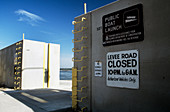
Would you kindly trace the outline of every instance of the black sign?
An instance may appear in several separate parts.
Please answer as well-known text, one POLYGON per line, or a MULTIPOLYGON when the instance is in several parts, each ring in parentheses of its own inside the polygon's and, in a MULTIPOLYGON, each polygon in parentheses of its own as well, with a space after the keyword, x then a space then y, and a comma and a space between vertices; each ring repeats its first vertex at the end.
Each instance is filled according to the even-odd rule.
POLYGON ((103 34, 103 45, 106 46, 111 45, 122 44, 127 43, 140 41, 144 40, 144 36, 143 21, 143 8, 142 4, 138 4, 138 5, 133 6, 119 11, 108 14, 103 16, 102 20, 103 34))

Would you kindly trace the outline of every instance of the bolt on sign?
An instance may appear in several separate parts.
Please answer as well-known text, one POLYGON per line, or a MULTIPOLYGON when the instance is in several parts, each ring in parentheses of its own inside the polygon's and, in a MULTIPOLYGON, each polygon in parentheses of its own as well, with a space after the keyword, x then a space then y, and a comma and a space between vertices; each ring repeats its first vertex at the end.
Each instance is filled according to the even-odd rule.
POLYGON ((108 14, 103 16, 102 20, 103 38, 103 46, 107 46, 111 45, 122 44, 127 43, 140 41, 144 40, 144 36, 143 19, 143 8, 142 4, 139 4, 123 9, 119 11, 108 14))
POLYGON ((139 61, 138 50, 129 50, 127 51, 111 52, 107 53, 107 61, 106 65, 107 75, 106 80, 107 86, 114 87, 129 88, 134 89, 138 89, 139 87, 139 61))

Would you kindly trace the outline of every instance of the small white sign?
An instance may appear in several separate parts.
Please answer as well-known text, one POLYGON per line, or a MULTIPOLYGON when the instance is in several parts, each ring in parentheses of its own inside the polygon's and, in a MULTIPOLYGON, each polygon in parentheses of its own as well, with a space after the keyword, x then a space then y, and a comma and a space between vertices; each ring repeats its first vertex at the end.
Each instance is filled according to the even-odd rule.
POLYGON ((107 81, 107 86, 116 87, 128 88, 137 89, 139 88, 139 66, 138 55, 138 51, 136 50, 129 50, 127 51, 111 52, 107 53, 107 63, 106 68, 107 72, 106 83, 107 81))
POLYGON ((102 74, 102 62, 98 61, 96 62, 95 63, 95 69, 94 67, 95 71, 95 76, 100 76, 101 78, 102 74))

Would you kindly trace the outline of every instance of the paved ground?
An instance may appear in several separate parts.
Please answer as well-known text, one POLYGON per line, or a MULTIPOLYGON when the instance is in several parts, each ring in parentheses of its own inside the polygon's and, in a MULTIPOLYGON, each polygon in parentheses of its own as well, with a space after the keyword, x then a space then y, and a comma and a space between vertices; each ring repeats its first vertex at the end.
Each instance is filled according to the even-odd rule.
POLYGON ((60 80, 59 85, 57 89, 69 91, 72 91, 72 80, 60 80))
POLYGON ((8 89, 7 90, 1 89, 0 90, 0 112, 55 112, 62 111, 66 112, 68 111, 66 110, 71 108, 71 91, 52 89, 42 89, 28 90, 24 90, 16 91, 8 89))

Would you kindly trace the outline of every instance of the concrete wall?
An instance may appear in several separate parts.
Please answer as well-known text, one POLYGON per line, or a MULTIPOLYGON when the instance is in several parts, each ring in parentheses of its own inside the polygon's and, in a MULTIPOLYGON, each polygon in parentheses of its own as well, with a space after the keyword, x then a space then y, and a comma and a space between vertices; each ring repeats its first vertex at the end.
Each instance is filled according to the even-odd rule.
POLYGON ((16 45, 14 44, 10 46, 8 46, 8 47, 1 50, 0 51, 0 85, 2 86, 6 85, 5 86, 9 87, 13 87, 14 85, 14 58, 16 49, 16 45))
POLYGON ((84 107, 88 107, 86 109, 86 111, 90 111, 91 109, 91 90, 92 83, 91 85, 92 78, 91 73, 91 39, 91 14, 86 14, 79 17, 75 18, 76 19, 74 20, 78 22, 81 21, 83 17, 87 19, 78 24, 75 24, 74 30, 77 31, 81 31, 82 27, 86 27, 82 32, 76 33, 74 35, 74 39, 79 40, 81 40, 82 37, 86 37, 88 38, 84 38, 83 41, 74 43, 75 52, 76 51, 82 49, 80 48, 84 46, 87 48, 83 48, 83 50, 79 52, 76 52, 74 54, 75 60, 81 60, 82 57, 85 56, 88 58, 83 58, 83 60, 78 62, 74 62, 74 67, 78 69, 76 70, 81 70, 81 67, 85 66, 87 68, 83 68, 83 71, 79 72, 77 72, 77 80, 81 80, 81 78, 85 76, 88 78, 83 78, 82 82, 77 82, 78 87, 76 88, 79 90, 81 90, 82 87, 87 87, 81 92, 77 92, 78 100, 81 100, 81 98, 86 97, 86 98, 81 101, 83 102, 78 102, 78 108, 81 109, 84 107))
MULTIPOLYGON (((48 43, 41 42, 28 40, 23 40, 22 60, 22 68, 21 85, 21 89, 27 89, 44 88, 48 88, 46 87, 53 88, 57 88, 57 87, 59 84, 60 74, 59 76, 60 64, 60 45, 52 44, 50 44, 50 49, 48 49, 48 43), (50 52, 47 51, 50 50, 50 52), (47 71, 50 70, 50 72, 47 71), (49 63, 49 67, 48 65, 49 63), (49 83, 49 87, 48 85, 49 83)), ((14 83, 19 83, 14 81, 14 61, 16 50, 16 44, 14 44, 10 46, 1 50, 0 53, 0 86, 2 86, 4 85, 8 87, 14 87, 14 83)))
POLYGON ((50 44, 42 42, 28 40, 24 40, 23 49, 23 53, 22 78, 22 89, 28 89, 41 88, 45 88, 49 87, 50 88, 57 88, 57 87, 59 84, 59 76, 60 64, 60 45, 54 44, 50 44))
POLYGON ((34 41, 28 40, 24 40, 23 43, 23 50, 22 67, 22 89, 26 89, 43 88, 43 87, 46 88, 47 86, 47 68, 48 50, 48 44, 43 42, 34 41), (44 71, 43 66, 45 69, 45 74, 44 71))
POLYGON ((93 112, 158 112, 163 111, 161 112, 166 112, 170 111, 169 102, 170 104, 170 73, 169 69, 170 65, 170 38, 169 34, 170 24, 170 7, 169 9, 170 4, 170 0, 159 1, 161 0, 122 0, 94 11, 92 11, 92 108, 93 112), (139 3, 143 3, 144 28, 144 41, 123 44, 115 45, 104 47, 102 44, 102 30, 97 31, 96 28, 102 26, 102 17, 107 14, 138 4, 139 3), (139 52, 139 69, 140 73, 139 82, 139 89, 126 89, 115 87, 108 87, 106 84, 106 67, 107 65, 106 60, 106 56, 108 52, 113 52, 129 50, 135 50, 136 48, 139 52), (94 62, 100 60, 103 64, 103 77, 94 77, 94 62))
MULTIPOLYGON (((169 102, 170 104, 170 73, 169 69, 170 65, 170 38, 169 34, 170 24, 170 7, 170 0, 159 1, 161 0, 120 0, 116 2, 95 10, 90 12, 87 14, 76 17, 76 21, 80 20, 82 16, 91 15, 88 19, 92 19, 92 30, 89 32, 84 32, 83 35, 89 35, 92 40, 92 47, 88 47, 90 52, 92 53, 91 58, 89 55, 90 62, 86 61, 79 64, 75 61, 74 66, 80 69, 81 66, 88 64, 88 66, 92 66, 91 68, 92 72, 86 72, 89 77, 93 77, 86 81, 87 86, 89 83, 90 93, 82 93, 85 95, 91 95, 91 101, 87 102, 85 100, 84 105, 91 105, 93 112, 170 112, 169 102), (144 36, 144 40, 139 42, 135 42, 116 45, 107 46, 103 47, 102 17, 107 14, 112 13, 131 6, 135 5, 140 3, 143 4, 143 14, 144 36), (111 87, 107 86, 106 81, 107 73, 106 69, 107 63, 106 56, 108 52, 126 51, 127 50, 139 50, 139 89, 131 89, 115 87, 111 87), (96 68, 94 64, 97 60, 102 62, 102 77, 98 77, 94 76, 95 72, 94 68, 96 68), (93 82, 90 84, 90 80, 93 82)), ((74 56, 80 59, 83 54, 79 53, 74 53, 74 56)), ((75 26, 76 31, 81 28, 82 24, 75 26)), ((75 34, 74 37, 76 39, 82 36, 79 34, 75 34)), ((80 44, 74 44, 74 48, 80 48, 80 44)), ((85 45, 91 45, 90 41, 85 45)), ((78 103, 78 106, 81 107, 81 103, 78 103)), ((78 74, 78 78, 80 78, 81 74, 78 74)), ((80 98, 81 94, 78 94, 79 99, 80 98)), ((78 89, 80 86, 78 84, 78 89)), ((86 110, 90 111, 91 109, 86 110)))
POLYGON ((52 88, 57 88, 59 86, 60 74, 60 45, 58 44, 51 44, 50 42, 49 46, 49 50, 50 50, 48 55, 49 59, 48 57, 49 67, 49 87, 52 88))

